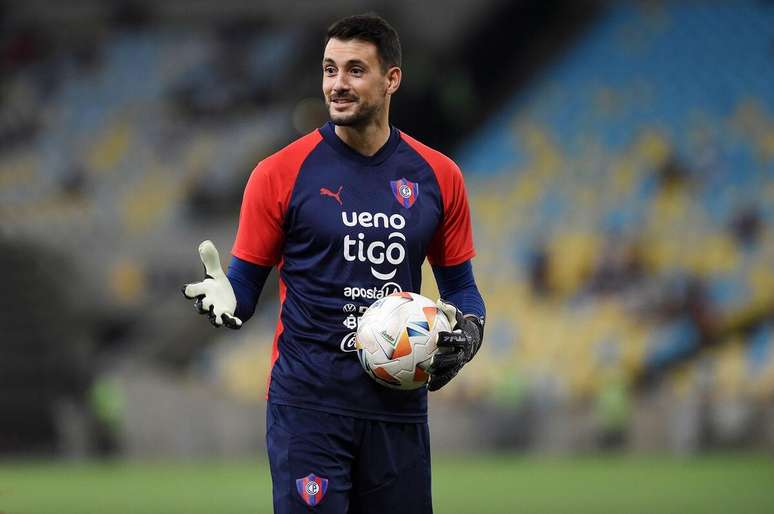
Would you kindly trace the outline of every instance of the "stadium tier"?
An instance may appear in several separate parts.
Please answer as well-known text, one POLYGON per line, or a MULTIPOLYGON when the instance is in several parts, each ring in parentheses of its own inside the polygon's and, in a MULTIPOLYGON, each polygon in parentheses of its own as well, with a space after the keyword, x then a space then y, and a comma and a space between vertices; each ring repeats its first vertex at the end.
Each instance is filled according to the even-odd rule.
POLYGON ((638 383, 680 362, 708 374, 721 393, 772 394, 773 361, 770 313, 774 296, 774 76, 771 72, 770 27, 774 22, 774 9, 760 2, 616 4, 585 35, 577 45, 509 102, 470 139, 459 154, 471 190, 478 248, 477 275, 488 300, 487 354, 465 378, 474 384, 490 365, 500 370, 504 388, 515 372, 536 388, 552 382, 560 396, 594 396, 610 382, 638 383))

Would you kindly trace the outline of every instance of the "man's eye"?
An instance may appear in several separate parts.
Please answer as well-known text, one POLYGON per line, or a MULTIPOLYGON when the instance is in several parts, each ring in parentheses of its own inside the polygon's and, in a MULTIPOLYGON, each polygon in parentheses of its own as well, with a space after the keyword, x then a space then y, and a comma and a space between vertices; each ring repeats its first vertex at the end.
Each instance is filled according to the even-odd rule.
POLYGON ((331 75, 335 74, 335 68, 331 66, 327 66, 325 67, 324 68, 324 73, 331 75))
POLYGON ((352 74, 358 76, 363 74, 363 70, 359 68, 353 68, 351 71, 352 74))

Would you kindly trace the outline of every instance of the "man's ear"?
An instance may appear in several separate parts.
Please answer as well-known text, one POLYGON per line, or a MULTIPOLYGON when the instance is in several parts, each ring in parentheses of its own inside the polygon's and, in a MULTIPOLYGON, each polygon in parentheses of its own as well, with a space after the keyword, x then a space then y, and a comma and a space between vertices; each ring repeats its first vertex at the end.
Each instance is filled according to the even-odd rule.
POLYGON ((391 67, 387 72, 386 76, 387 78, 387 86, 386 93, 390 95, 394 94, 398 89, 400 85, 402 77, 402 70, 398 67, 391 67))

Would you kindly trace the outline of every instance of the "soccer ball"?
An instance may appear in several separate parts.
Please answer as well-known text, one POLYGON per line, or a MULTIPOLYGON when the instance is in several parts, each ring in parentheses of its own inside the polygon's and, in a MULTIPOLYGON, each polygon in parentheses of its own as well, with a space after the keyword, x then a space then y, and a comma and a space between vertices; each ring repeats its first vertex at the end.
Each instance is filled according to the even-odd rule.
POLYGON ((436 344, 438 332, 451 330, 449 321, 432 300, 418 294, 407 292, 399 292, 387 296, 374 302, 360 318, 355 342, 358 356, 365 371, 378 383, 388 387, 407 390, 416 389, 426 384, 429 378, 427 371, 437 350, 436 344))

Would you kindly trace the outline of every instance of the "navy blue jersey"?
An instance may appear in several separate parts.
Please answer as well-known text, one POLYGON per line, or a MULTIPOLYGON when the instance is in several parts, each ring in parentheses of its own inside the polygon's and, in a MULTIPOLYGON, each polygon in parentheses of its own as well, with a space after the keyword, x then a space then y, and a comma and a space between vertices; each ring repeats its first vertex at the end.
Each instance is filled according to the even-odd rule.
POLYGON ((353 347, 358 318, 374 300, 397 291, 421 292, 421 266, 426 257, 432 265, 451 266, 467 261, 474 256, 469 210, 461 173, 453 161, 393 128, 385 145, 371 157, 362 156, 338 139, 331 122, 260 162, 251 175, 244 194, 239 227, 232 252, 238 258, 262 266, 278 265, 281 308, 275 337, 268 394, 271 402, 378 420, 418 422, 426 420, 426 390, 402 391, 383 387, 368 377, 361 367, 353 347))

